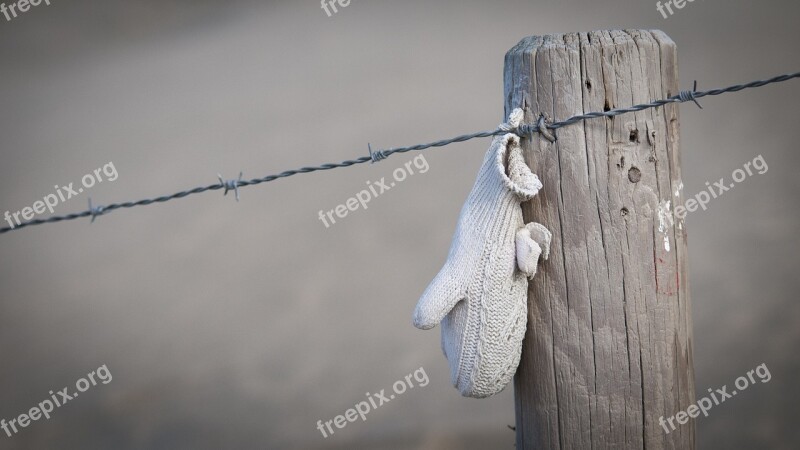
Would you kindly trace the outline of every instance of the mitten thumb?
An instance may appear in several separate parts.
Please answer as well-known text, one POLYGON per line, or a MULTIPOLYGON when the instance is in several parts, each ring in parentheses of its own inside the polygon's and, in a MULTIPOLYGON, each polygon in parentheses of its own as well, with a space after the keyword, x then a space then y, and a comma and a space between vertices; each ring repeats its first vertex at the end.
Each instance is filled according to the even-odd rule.
POLYGON ((420 299, 417 305, 414 313, 413 322, 415 327, 425 330, 431 329, 441 322, 442 320, 454 307, 465 296, 459 279, 453 275, 454 271, 450 270, 450 266, 445 266, 434 279, 427 288, 420 299))

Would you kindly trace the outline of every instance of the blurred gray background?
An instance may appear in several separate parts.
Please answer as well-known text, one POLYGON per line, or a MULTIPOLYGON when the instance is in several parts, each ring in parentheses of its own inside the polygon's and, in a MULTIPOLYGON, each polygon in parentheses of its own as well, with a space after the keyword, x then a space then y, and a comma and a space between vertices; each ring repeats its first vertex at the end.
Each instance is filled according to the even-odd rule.
MULTIPOLYGON (((88 219, 15 231, 0 238, 0 418, 11 419, 105 363, 114 381, 96 387, 9 439, 0 433, 0 448, 165 449, 238 448, 514 448, 513 388, 487 400, 462 399, 451 386, 437 331, 423 332, 411 326, 411 313, 419 296, 444 261, 457 217, 489 141, 477 140, 423 153, 430 166, 328 229, 316 217, 413 158, 413 154, 395 156, 381 163, 294 177, 243 191, 240 203, 218 191, 170 203, 116 212, 90 225, 88 219), (325 440, 316 428, 317 420, 328 420, 422 366, 431 384, 411 390, 325 440)), ((215 182, 217 175, 255 177, 305 165, 338 161, 367 154, 367 142, 378 148, 418 143, 494 127, 503 116, 502 77, 504 53, 526 35, 614 28, 661 28, 678 43, 682 86, 716 87, 799 70, 800 6, 794 1, 697 0, 664 20, 652 1, 358 1, 328 18, 317 1, 50 1, 7 23, 0 15, 0 212, 16 211, 111 160, 120 176, 58 206, 57 213, 83 211, 90 195, 96 205, 160 195, 215 182)), ((682 106, 683 174, 687 198, 761 154, 770 168, 688 217, 695 339, 696 386, 700 396, 766 362, 773 376, 698 419, 698 448, 797 448, 800 443, 799 280, 797 106, 800 82, 793 82, 703 100, 705 110, 682 106)))

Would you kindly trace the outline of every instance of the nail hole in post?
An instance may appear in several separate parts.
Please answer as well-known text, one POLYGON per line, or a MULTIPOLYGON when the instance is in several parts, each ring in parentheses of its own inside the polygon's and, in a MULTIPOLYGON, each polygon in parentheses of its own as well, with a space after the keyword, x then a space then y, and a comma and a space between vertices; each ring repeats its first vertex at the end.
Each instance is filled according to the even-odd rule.
POLYGON ((630 182, 634 183, 638 183, 641 179, 641 170, 636 167, 631 167, 628 172, 628 177, 630 182))

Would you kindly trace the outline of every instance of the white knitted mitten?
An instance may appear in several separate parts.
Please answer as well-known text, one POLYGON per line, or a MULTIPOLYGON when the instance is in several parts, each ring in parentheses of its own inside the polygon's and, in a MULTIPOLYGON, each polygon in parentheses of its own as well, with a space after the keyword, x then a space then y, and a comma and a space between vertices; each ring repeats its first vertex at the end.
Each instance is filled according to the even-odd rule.
MULTIPOLYGON (((534 276, 540 255, 548 258, 551 234, 545 227, 536 223, 524 224, 521 203, 534 197, 543 185, 524 162, 518 136, 510 133, 494 138, 479 173, 475 184, 462 209, 446 263, 422 295, 414 313, 414 325, 421 329, 430 329, 442 322, 442 349, 449 362, 452 383, 465 397, 486 397, 501 391, 513 377, 519 363, 527 321, 527 280, 534 276)), ((520 123, 524 114, 517 108, 510 116, 508 124, 500 125, 507 130, 515 129, 520 123)))

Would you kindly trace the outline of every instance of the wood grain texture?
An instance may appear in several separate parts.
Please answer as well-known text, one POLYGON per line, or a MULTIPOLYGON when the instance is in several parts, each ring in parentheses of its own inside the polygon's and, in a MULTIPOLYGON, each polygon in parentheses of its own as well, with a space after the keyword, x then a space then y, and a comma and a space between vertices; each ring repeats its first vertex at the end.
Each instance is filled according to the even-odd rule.
MULTIPOLYGON (((678 106, 670 106, 608 118, 593 119, 557 130, 558 142, 550 143, 538 136, 522 140, 527 161, 545 187, 532 201, 523 205, 525 220, 541 222, 553 232, 551 254, 529 286, 528 327, 515 386, 518 449, 694 449, 695 426, 692 420, 667 434, 659 423, 660 416, 670 417, 694 402, 691 312, 687 275, 686 224, 672 216, 676 204, 683 204, 679 149, 678 106)), ((514 107, 522 107, 526 113, 525 123, 533 123, 541 112, 558 121, 585 112, 628 106, 674 95, 678 92, 676 45, 661 31, 617 30, 527 37, 507 53, 505 64, 506 117, 514 107)))

